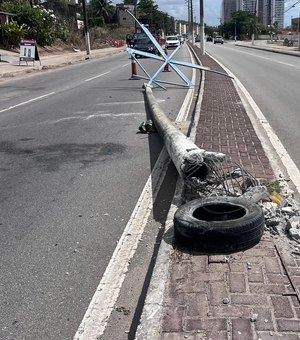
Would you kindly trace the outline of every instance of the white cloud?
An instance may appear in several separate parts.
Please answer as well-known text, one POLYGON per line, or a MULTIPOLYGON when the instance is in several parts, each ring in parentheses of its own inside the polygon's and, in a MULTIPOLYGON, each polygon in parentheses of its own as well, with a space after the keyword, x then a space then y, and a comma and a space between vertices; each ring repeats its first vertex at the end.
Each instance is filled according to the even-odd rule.
MULTIPOLYGON (((173 0, 172 2, 167 0, 156 0, 156 4, 158 5, 160 10, 167 13, 172 16, 176 19, 184 20, 188 21, 188 7, 184 0, 173 0)), ((212 26, 220 24, 220 16, 221 0, 210 0, 208 1, 204 1, 204 7, 205 23, 212 26)), ((200 12, 200 0, 197 1, 193 0, 193 13, 194 19, 196 16, 196 22, 199 22, 200 12)))
MULTIPOLYGON (((185 0, 157 0, 155 1, 159 8, 159 10, 167 13, 172 16, 176 19, 181 20, 188 20, 188 8, 185 0)), ((216 26, 220 24, 221 8, 222 0, 204 0, 204 19, 205 23, 211 26, 216 26)), ((300 3, 296 4, 294 8, 288 9, 298 1, 296 0, 286 0, 285 3, 285 10, 289 9, 285 14, 285 25, 290 25, 291 21, 291 17, 300 17, 300 3)), ((199 5, 200 7, 200 0, 193 0, 193 7, 194 17, 196 17, 196 22, 199 22, 200 12, 199 5)), ((120 0, 113 0, 113 3, 118 3, 123 2, 120 0)))

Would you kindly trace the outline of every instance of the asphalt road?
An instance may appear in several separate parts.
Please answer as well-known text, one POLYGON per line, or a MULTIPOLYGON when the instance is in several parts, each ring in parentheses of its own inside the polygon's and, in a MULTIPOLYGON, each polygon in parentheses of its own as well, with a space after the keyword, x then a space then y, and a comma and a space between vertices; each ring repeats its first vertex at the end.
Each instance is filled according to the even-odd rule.
MULTIPOLYGON (((0 299, 2 307, 0 311, 0 339, 6 340, 37 339, 72 339, 107 266, 161 150, 162 144, 158 134, 146 135, 137 133, 139 124, 147 118, 142 89, 143 80, 130 80, 130 61, 126 53, 99 60, 93 60, 86 63, 32 76, 26 76, 0 85, 0 224, 1 228, 0 249, 1 266, 0 271, 0 299)), ((166 92, 160 89, 155 91, 163 109, 172 119, 176 118, 187 91, 175 86, 166 92)), ((153 251, 147 250, 148 258, 138 265, 145 268, 138 275, 146 275, 153 251)), ((145 60, 141 60, 152 73, 158 64, 145 60)), ((189 60, 188 52, 183 47, 178 55, 178 59, 189 60)), ((177 80, 176 73, 163 73, 161 78, 177 80)), ((151 230, 151 236, 155 243, 158 228, 151 230)), ((176 174, 172 173, 171 183, 174 188, 176 174)), ((165 211, 170 201, 168 196, 168 202, 160 207, 165 211)), ((191 78, 191 70, 187 69, 186 74, 191 78)), ((173 192, 171 187, 166 187, 167 191, 173 192)), ((118 339, 112 333, 111 338, 118 339)), ((128 321, 125 327, 131 326, 128 321)))
POLYGON ((299 141, 299 130, 300 126, 299 105, 300 58, 298 57, 258 50, 240 47, 230 43, 226 43, 223 45, 214 45, 207 42, 206 47, 207 51, 235 74, 251 95, 273 129, 298 168, 300 168, 299 141))

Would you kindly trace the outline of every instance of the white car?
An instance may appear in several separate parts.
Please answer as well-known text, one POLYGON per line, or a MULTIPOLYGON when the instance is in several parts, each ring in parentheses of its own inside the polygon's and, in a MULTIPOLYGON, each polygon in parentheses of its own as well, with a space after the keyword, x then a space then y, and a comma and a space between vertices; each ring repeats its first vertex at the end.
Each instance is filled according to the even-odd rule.
POLYGON ((214 39, 214 44, 219 43, 223 44, 224 42, 223 37, 221 36, 216 36, 214 39))
POLYGON ((178 38, 178 36, 174 35, 170 36, 166 36, 165 45, 166 49, 172 48, 176 48, 176 47, 180 46, 180 42, 178 38))

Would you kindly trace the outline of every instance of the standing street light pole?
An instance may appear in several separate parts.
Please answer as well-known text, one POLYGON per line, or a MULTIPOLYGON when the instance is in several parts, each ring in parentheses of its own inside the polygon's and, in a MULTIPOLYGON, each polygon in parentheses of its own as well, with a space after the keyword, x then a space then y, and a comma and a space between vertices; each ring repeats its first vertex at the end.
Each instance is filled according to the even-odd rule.
POLYGON ((299 10, 298 19, 298 51, 300 51, 300 12, 299 10))
POLYGON ((194 28, 193 13, 193 0, 190 0, 190 4, 191 16, 190 14, 191 20, 191 34, 192 44, 195 44, 194 32, 194 28))
POLYGON ((204 0, 200 0, 200 31, 201 49, 201 54, 204 55, 205 55, 205 49, 204 32, 204 0))
POLYGON ((88 26, 88 21, 86 7, 86 0, 82 0, 83 17, 84 21, 84 31, 85 35, 86 53, 88 57, 90 54, 90 40, 88 26))
POLYGON ((255 34, 254 30, 256 29, 257 18, 258 12, 258 0, 256 0, 255 3, 255 8, 254 19, 253 26, 252 30, 253 28, 252 37, 252 45, 254 45, 254 40, 255 34))
POLYGON ((187 0, 188 8, 188 33, 187 31, 188 35, 188 39, 190 39, 191 29, 190 18, 191 14, 190 7, 190 0, 187 0))

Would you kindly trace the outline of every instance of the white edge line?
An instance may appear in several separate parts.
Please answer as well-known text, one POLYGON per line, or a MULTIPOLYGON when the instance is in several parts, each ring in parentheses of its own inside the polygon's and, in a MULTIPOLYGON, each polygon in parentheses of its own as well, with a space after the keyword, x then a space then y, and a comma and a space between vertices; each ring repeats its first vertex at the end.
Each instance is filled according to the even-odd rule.
MULTIPOLYGON (((161 152, 153 170, 141 194, 121 237, 106 269, 85 314, 75 335, 73 340, 98 340, 105 330, 108 320, 118 298, 120 290, 125 279, 126 273, 128 270, 129 262, 137 249, 139 240, 143 233, 152 209, 153 204, 166 173, 170 160, 165 146, 161 152)), ((189 89, 176 121, 178 121, 179 116, 183 116, 183 110, 190 107, 193 92, 189 89)))
POLYGON ((101 74, 88 79, 83 80, 86 82, 88 82, 95 79, 110 73, 112 72, 110 71, 106 72, 101 74))
MULTIPOLYGON (((184 183, 180 177, 177 182, 173 200, 167 217, 164 238, 160 246, 147 294, 140 322, 135 336, 135 340, 157 340, 161 339, 161 322, 163 307, 163 300, 167 282, 168 282, 170 262, 170 256, 173 250, 172 242, 168 243, 165 238, 168 231, 173 225, 173 217, 178 207, 182 202, 182 195, 184 183)), ((195 132, 199 119, 204 88, 205 72, 203 71, 200 87, 199 98, 192 128, 189 138, 193 141, 195 140, 195 132)), ((185 101, 190 101, 190 105, 185 105, 186 108, 190 108, 191 102, 190 89, 187 95, 185 101)), ((201 64, 198 58, 191 55, 192 59, 196 58, 200 64, 201 64)), ((195 76, 196 70, 192 75, 195 76)), ((187 112, 185 115, 187 119, 187 112)), ((182 111, 184 106, 182 105, 182 111)))
MULTIPOLYGON (((268 145, 263 142, 265 138, 259 130, 259 128, 254 120, 256 118, 260 122, 260 126, 264 129, 272 145, 287 173, 294 184, 298 192, 300 193, 300 172, 296 165, 281 142, 279 138, 252 97, 248 91, 234 74, 222 64, 217 60, 210 55, 217 63, 221 65, 228 74, 234 78, 233 82, 235 85, 244 95, 254 112, 256 117, 252 117, 247 110, 248 115, 251 120, 254 127, 259 138, 262 142, 263 149, 268 145)), ((270 158, 270 161, 275 168, 274 171, 280 171, 280 167, 276 161, 270 158)), ((247 108, 247 104, 242 96, 240 97, 245 107, 247 108)), ((270 155, 269 150, 266 148, 266 154, 270 155)))
MULTIPOLYGON (((176 119, 177 122, 182 121, 186 121, 187 117, 189 113, 193 98, 194 94, 194 85, 193 87, 188 89, 187 94, 183 103, 181 107, 178 115, 176 119)), ((196 75, 196 71, 193 67, 192 76, 192 83, 195 84, 196 75)), ((194 58, 189 48, 188 47, 188 51, 191 59, 193 62, 194 58)))
POLYGON ((26 104, 39 100, 52 95, 56 93, 55 92, 51 92, 51 93, 46 94, 29 100, 15 105, 2 110, 0 110, 0 113, 8 111, 26 104))
POLYGON ((126 274, 128 270, 129 262, 133 256, 138 246, 138 243, 143 233, 152 209, 152 207, 168 167, 170 161, 167 151, 163 148, 152 172, 148 179, 121 237, 100 282, 73 340, 96 340, 104 333, 108 320, 116 302, 126 274))

